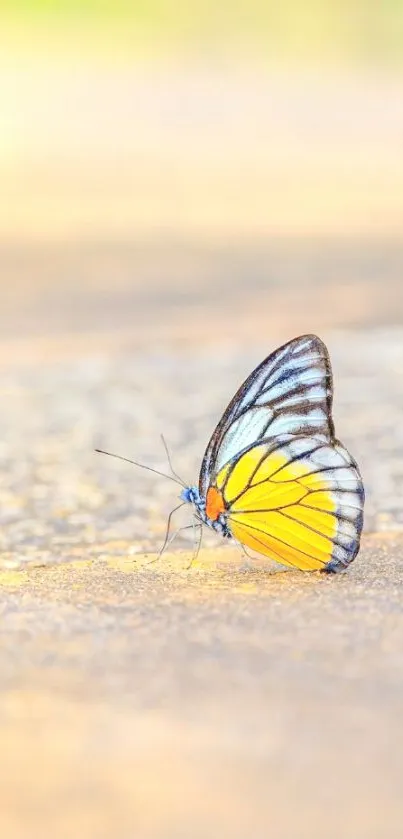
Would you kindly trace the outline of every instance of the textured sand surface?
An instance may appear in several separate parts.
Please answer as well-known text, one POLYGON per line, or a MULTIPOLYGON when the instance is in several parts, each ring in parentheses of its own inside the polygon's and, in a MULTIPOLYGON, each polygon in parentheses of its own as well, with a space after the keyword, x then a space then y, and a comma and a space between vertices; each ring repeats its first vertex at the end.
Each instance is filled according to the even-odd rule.
POLYGON ((191 571, 186 571, 187 554, 172 554, 148 567, 149 557, 128 558, 124 544, 97 545, 94 559, 80 560, 52 568, 2 572, 1 719, 1 829, 8 838, 81 835, 87 837, 262 837, 348 837, 362 839, 400 836, 403 815, 401 791, 402 757, 402 539, 366 536, 361 554, 349 573, 335 578, 242 567, 239 555, 231 551, 204 551, 191 571))

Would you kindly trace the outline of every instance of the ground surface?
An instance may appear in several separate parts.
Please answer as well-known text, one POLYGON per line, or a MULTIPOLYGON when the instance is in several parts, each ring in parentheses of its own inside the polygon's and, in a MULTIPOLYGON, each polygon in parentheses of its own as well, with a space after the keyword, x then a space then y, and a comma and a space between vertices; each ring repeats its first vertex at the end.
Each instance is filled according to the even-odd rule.
POLYGON ((144 559, 129 559, 125 543, 95 547, 93 560, 79 560, 54 568, 2 573, 1 736, 2 835, 9 837, 41 836, 152 837, 309 837, 397 837, 401 835, 402 705, 402 541, 367 536, 360 558, 349 574, 335 578, 269 571, 265 568, 241 570, 239 556, 230 551, 205 551, 191 572, 186 571, 187 555, 172 555, 146 568, 144 559))
POLYGON ((210 837, 377 839, 402 836, 403 597, 403 347, 401 273, 403 258, 399 245, 290 243, 247 250, 172 248, 162 262, 167 284, 161 285, 154 250, 128 248, 66 251, 2 249, 2 263, 10 284, 2 306, 0 453, 2 476, 0 492, 1 544, 0 748, 0 835, 13 839, 81 836, 85 839, 204 839, 210 837), (361 553, 348 573, 334 578, 290 572, 265 563, 245 565, 239 553, 207 534, 198 562, 188 571, 192 535, 177 542, 178 550, 147 566, 163 540, 166 517, 176 500, 176 485, 92 452, 100 444, 163 469, 167 466, 158 433, 165 432, 177 471, 194 481, 204 446, 219 414, 244 376, 269 351, 298 332, 318 330, 330 347, 335 376, 336 431, 360 462, 367 490, 366 532, 361 553))

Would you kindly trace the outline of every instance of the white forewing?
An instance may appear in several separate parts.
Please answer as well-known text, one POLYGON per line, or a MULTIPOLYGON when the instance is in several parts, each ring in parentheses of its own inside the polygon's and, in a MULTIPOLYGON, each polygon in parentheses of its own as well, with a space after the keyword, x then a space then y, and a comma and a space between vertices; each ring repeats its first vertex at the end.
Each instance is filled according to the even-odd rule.
POLYGON ((253 407, 233 422, 225 436, 225 445, 221 445, 217 453, 217 457, 215 463, 215 471, 219 471, 221 467, 239 453, 239 441, 242 440, 242 448, 252 445, 265 434, 265 430, 272 421, 273 417, 272 411, 266 407, 257 408, 253 407))
POLYGON ((283 435, 313 435, 326 441, 334 441, 334 430, 331 414, 332 392, 332 377, 329 357, 325 345, 317 336, 308 335, 297 338, 275 351, 258 366, 245 381, 227 408, 212 436, 203 459, 199 481, 200 491, 205 494, 212 476, 241 451, 263 439, 268 439, 283 435))

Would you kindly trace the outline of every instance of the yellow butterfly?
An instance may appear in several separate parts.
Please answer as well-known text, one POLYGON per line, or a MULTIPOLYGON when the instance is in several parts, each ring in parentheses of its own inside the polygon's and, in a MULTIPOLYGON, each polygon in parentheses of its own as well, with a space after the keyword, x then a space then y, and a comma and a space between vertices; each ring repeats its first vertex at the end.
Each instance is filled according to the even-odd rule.
POLYGON ((244 382, 230 403, 212 436, 203 458, 198 486, 184 487, 179 498, 194 505, 197 519, 228 538, 234 538, 242 544, 283 564, 306 570, 338 571, 348 566, 358 553, 363 522, 364 488, 357 464, 335 435, 331 413, 333 392, 330 359, 324 343, 315 335, 304 335, 285 344, 265 359, 244 382))
MULTIPOLYGON (((199 524, 205 524, 221 534, 283 564, 305 570, 339 571, 347 567, 358 553, 363 522, 364 488, 357 464, 342 444, 336 439, 331 413, 333 392, 330 360, 325 344, 315 335, 304 335, 289 342, 268 356, 246 379, 226 409, 210 440, 202 461, 198 486, 186 486, 172 469, 169 454, 166 448, 172 474, 169 478, 183 485, 180 501, 192 504, 199 524)), ((117 455, 111 455, 161 475, 158 470, 117 455)), ((168 543, 171 518, 178 507, 170 513, 163 551, 168 543)))

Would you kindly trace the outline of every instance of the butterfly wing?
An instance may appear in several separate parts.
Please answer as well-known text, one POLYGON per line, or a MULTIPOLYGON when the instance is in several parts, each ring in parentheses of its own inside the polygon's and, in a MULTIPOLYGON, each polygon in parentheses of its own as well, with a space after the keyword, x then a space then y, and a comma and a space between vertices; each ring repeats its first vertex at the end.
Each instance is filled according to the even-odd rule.
POLYGON ((358 551, 363 521, 364 488, 357 464, 338 440, 331 444, 318 437, 294 437, 287 435, 276 440, 266 441, 251 447, 222 468, 216 478, 215 487, 222 495, 227 512, 229 526, 234 537, 254 550, 280 562, 304 570, 322 569, 335 572, 347 566, 355 557, 358 551))
POLYGON ((334 428, 331 416, 332 398, 332 375, 329 355, 323 342, 315 335, 304 335, 289 342, 275 351, 258 366, 245 381, 228 406, 212 436, 203 458, 199 480, 199 491, 204 497, 211 482, 223 466, 242 451, 261 440, 287 434, 312 434, 327 441, 334 440, 334 428))

